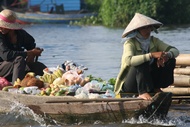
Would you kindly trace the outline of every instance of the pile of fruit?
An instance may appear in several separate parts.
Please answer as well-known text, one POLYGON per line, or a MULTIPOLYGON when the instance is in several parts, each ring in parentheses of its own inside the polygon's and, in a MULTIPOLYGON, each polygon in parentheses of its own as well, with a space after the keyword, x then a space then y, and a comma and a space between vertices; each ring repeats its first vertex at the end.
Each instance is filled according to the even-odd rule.
POLYGON ((88 89, 89 91, 96 86, 96 87, 101 84, 100 91, 105 91, 108 89, 113 91, 114 80, 113 78, 108 81, 109 82, 104 81, 100 78, 94 78, 92 75, 85 77, 80 76, 84 73, 78 72, 80 71, 73 70, 65 71, 65 70, 59 67, 53 70, 53 71, 49 69, 48 68, 44 69, 44 74, 41 76, 37 76, 32 72, 27 73, 24 79, 23 80, 17 79, 17 81, 15 81, 13 85, 8 85, 3 87, 2 90, 4 91, 20 93, 24 94, 28 94, 44 96, 58 96, 75 95, 76 90, 79 88, 81 88, 87 84, 89 88, 88 89), (72 84, 68 85, 67 84, 66 82, 69 82, 69 78, 70 78, 77 81, 71 81, 72 84), (97 83, 92 85, 92 83, 91 82, 95 80, 97 83), (73 76, 73 72, 74 71, 76 71, 76 74, 73 76), (83 86, 79 83, 82 82, 84 83, 83 86), (77 73, 79 77, 75 78, 77 73), (70 71, 72 72, 72 73, 67 73, 70 71), (79 81, 81 82, 76 82, 79 81))

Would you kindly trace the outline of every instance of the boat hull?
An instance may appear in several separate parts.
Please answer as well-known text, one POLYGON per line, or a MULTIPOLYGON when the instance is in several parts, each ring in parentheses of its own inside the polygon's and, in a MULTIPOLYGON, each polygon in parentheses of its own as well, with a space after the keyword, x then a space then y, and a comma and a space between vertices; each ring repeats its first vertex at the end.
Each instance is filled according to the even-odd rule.
POLYGON ((73 97, 44 97, 32 95, 26 95, 10 93, 1 91, 0 94, 0 102, 1 100, 0 108, 0 112, 8 112, 11 104, 16 101, 23 104, 33 110, 36 114, 45 115, 46 117, 55 119, 57 121, 64 123, 76 123, 80 122, 87 123, 93 123, 98 120, 104 122, 121 122, 128 119, 134 118, 138 119, 139 116, 143 116, 149 120, 156 117, 163 118, 167 115, 171 103, 172 93, 161 93, 154 96, 152 101, 148 101, 136 98, 122 98, 118 99, 114 98, 110 99, 77 99, 73 97))
POLYGON ((123 102, 95 102, 85 103, 81 102, 71 103, 58 103, 34 105, 28 105, 33 111, 39 114, 49 114, 52 118, 65 123, 76 123, 80 122, 87 123, 93 123, 94 121, 111 122, 121 122, 122 120, 130 118, 139 116, 140 112, 140 110, 144 110, 150 102, 146 102, 142 103, 142 101, 136 102, 137 101, 132 101, 128 102, 127 101, 123 102))
POLYGON ((89 17, 94 16, 96 15, 91 13, 87 13, 71 14, 57 14, 41 13, 34 13, 26 12, 24 13, 16 12, 16 14, 19 20, 24 21, 22 22, 37 23, 63 23, 67 24, 71 22, 72 21, 77 21, 82 19, 86 17, 89 17))

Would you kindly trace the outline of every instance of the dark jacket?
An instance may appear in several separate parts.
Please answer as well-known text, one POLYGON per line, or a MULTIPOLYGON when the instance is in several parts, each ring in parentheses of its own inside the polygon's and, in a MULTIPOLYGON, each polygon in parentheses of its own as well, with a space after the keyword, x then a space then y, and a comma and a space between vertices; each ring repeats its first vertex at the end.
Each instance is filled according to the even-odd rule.
POLYGON ((23 56, 25 59, 27 55, 28 54, 24 51, 29 50, 33 50, 31 49, 35 48, 36 44, 34 39, 30 34, 25 31, 26 30, 20 29, 22 30, 15 30, 15 31, 17 35, 17 42, 16 44, 12 44, 9 39, 7 34, 3 35, 5 34, 0 33, 0 62, 6 61, 10 61, 8 60, 13 59, 17 57, 18 56, 23 56))

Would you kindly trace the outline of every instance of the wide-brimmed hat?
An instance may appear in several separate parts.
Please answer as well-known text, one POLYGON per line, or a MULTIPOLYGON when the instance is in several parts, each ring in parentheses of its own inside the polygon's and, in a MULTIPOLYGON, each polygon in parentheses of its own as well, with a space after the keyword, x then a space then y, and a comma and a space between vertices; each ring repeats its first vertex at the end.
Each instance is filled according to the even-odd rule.
POLYGON ((17 22, 16 23, 17 18, 16 14, 14 14, 16 13, 8 9, 5 9, 1 11, 0 14, 0 27, 10 29, 17 30, 18 29, 22 29, 22 25, 17 22))
POLYGON ((156 29, 163 25, 162 23, 151 18, 139 13, 136 13, 135 15, 128 25, 124 31, 122 35, 122 38, 124 38, 131 32, 142 27, 148 26, 151 25, 155 27, 153 28, 157 28, 156 29))

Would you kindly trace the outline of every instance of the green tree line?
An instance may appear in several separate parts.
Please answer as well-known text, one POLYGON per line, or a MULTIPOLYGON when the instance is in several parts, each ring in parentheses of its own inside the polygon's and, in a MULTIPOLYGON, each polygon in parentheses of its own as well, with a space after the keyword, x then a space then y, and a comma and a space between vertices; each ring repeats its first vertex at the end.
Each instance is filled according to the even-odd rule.
POLYGON ((110 27, 125 27, 130 21, 133 17, 136 12, 140 13, 158 20, 164 24, 168 24, 172 25, 177 24, 186 24, 190 23, 190 0, 85 0, 86 6, 87 9, 92 12, 96 12, 98 15, 95 19, 95 17, 90 20, 88 20, 88 22, 93 21, 93 24, 99 24, 110 27))

